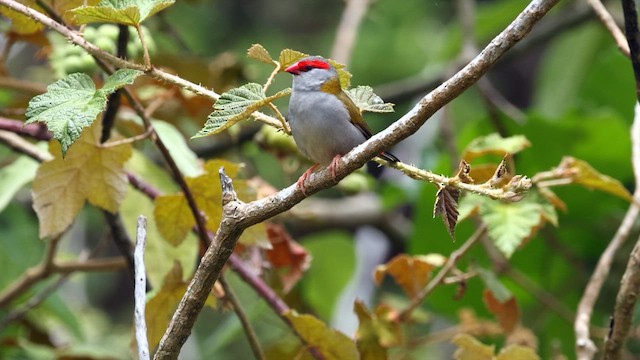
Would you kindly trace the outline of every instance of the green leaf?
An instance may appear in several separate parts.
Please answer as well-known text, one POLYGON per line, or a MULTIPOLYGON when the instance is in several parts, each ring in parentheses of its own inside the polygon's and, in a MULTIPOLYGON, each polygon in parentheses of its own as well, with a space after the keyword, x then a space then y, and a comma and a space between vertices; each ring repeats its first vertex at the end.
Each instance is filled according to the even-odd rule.
POLYGON ((143 72, 138 70, 128 69, 119 69, 107 78, 103 86, 100 90, 102 92, 106 95, 110 94, 114 92, 118 89, 123 87, 126 85, 131 85, 135 80, 139 76, 143 74, 143 72))
POLYGON ((289 49, 283 49, 279 56, 279 62, 283 70, 309 55, 295 50, 289 49))
POLYGON ((76 23, 81 24, 85 24, 97 22, 108 22, 134 26, 138 25, 149 17, 173 4, 176 0, 103 0, 96 6, 82 6, 68 11, 74 16, 76 23))
POLYGON ((489 154, 503 156, 507 154, 515 154, 531 146, 531 144, 525 136, 519 135, 504 138, 497 133, 491 134, 474 139, 467 147, 464 151, 462 158, 468 162, 469 162, 478 157, 489 154))
POLYGON ((486 288, 490 290, 495 298, 500 302, 503 303, 514 297, 511 291, 502 284, 494 272, 482 268, 478 268, 477 271, 481 279, 484 283, 486 288))
POLYGON ((294 311, 289 311, 283 315, 289 319, 292 325, 300 336, 306 342, 308 346, 315 348, 328 360, 355 360, 360 358, 358 352, 356 345, 353 340, 344 334, 336 330, 330 328, 324 323, 312 315, 298 314, 294 311))
MULTIPOLYGON (((0 190, 0 212, 4 210, 16 193, 25 185, 34 179, 39 163, 26 155, 22 155, 12 163, 0 169, 0 190)), ((46 143, 40 143, 44 145, 46 149, 46 143)))
POLYGON ((286 89, 268 97, 264 93, 262 86, 256 83, 249 83, 237 88, 231 89, 230 91, 223 93, 214 105, 214 112, 210 114, 204 127, 195 135, 191 139, 201 137, 218 133, 230 127, 236 123, 250 116, 251 114, 269 103, 290 93, 290 89, 286 89))
POLYGON ((358 86, 348 90, 348 94, 354 102, 357 107, 362 111, 376 112, 381 113, 390 112, 394 111, 393 107, 395 105, 391 103, 385 103, 379 96, 375 94, 370 86, 358 86))
POLYGON ((88 75, 81 73, 74 73, 48 86, 46 93, 34 97, 29 103, 26 114, 27 119, 26 123, 41 122, 45 123, 56 139, 61 143, 63 156, 65 155, 70 146, 81 136, 83 129, 91 125, 99 114, 105 109, 108 95, 117 89, 131 83, 142 71, 122 69, 117 71, 106 80, 104 88, 97 91, 94 83, 88 75))
POLYGON ((184 137, 174 125, 164 121, 152 121, 153 126, 161 140, 166 144, 171 155, 176 161, 178 167, 183 174, 188 177, 195 177, 203 174, 204 172, 197 156, 189 147, 186 142, 184 137))
POLYGON ((517 248, 525 241, 534 236, 538 229, 548 222, 556 226, 558 222, 556 210, 547 200, 532 190, 524 199, 518 202, 503 202, 494 200, 475 194, 466 194, 460 202, 460 218, 478 213, 483 221, 488 227, 488 234, 494 243, 505 256, 510 257, 517 248))

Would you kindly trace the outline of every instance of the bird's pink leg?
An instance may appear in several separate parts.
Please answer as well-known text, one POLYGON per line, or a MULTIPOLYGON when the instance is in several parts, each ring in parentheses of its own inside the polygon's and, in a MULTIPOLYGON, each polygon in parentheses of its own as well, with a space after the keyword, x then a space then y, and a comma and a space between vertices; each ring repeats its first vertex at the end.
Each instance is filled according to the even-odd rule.
POLYGON ((339 161, 341 160, 342 155, 338 154, 332 159, 332 160, 328 168, 331 172, 332 176, 335 181, 336 178, 336 173, 339 161))
POLYGON ((307 179, 315 170, 320 164, 315 163, 311 168, 310 168, 298 179, 297 184, 298 186, 301 190, 304 195, 307 195, 305 191, 305 186, 304 184, 307 179))

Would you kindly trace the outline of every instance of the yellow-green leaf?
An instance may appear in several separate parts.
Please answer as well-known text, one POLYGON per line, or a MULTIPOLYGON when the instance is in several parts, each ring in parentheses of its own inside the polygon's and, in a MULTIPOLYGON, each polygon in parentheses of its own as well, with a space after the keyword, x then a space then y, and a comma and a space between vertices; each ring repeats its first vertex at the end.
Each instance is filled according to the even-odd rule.
MULTIPOLYGON (((198 256, 199 245, 196 236, 192 233, 188 234, 185 240, 178 246, 174 246, 166 241, 162 241, 162 237, 159 231, 153 214, 155 206, 153 200, 138 191, 128 191, 120 209, 123 221, 130 234, 135 234, 137 225, 137 216, 142 214, 148 217, 147 229, 148 239, 145 255, 145 262, 149 281, 154 288, 160 288, 164 281, 165 276, 170 272, 175 262, 179 263, 184 271, 184 277, 190 277, 195 267, 195 263, 198 256)), ((175 191, 177 187, 166 171, 154 163, 150 159, 139 152, 134 151, 132 158, 127 163, 127 169, 144 179, 159 190, 168 192, 175 191)))
POLYGON ((214 105, 214 112, 210 114, 205 125, 192 139, 206 136, 218 133, 230 127, 236 123, 248 117, 254 112, 271 102, 286 95, 290 94, 290 89, 286 89, 268 97, 265 94, 261 85, 254 83, 249 83, 237 88, 235 88, 223 93, 214 105))
POLYGON ((568 173, 574 182, 587 188, 607 192, 631 202, 633 201, 633 197, 629 191, 617 180, 601 173, 594 169, 590 164, 585 161, 571 157, 565 157, 561 162, 559 169, 568 173))
POLYGON ((295 50, 289 49, 283 49, 279 56, 279 62, 283 70, 309 55, 295 50))
POLYGON ((452 342, 458 346, 458 348, 454 354, 454 359, 459 360, 493 360, 495 349, 493 345, 489 346, 482 343, 470 335, 466 334, 458 334, 453 338, 452 342))
POLYGON ((260 44, 253 44, 247 51, 247 56, 250 58, 269 64, 273 64, 275 62, 274 61, 268 51, 260 44))
POLYGON ((55 236, 61 233, 68 227, 87 200, 94 205, 112 212, 117 211, 126 194, 128 183, 126 175, 123 168, 125 163, 131 155, 131 144, 124 144, 119 146, 106 148, 100 146, 99 142, 101 127, 98 123, 85 130, 74 148, 68 152, 66 158, 62 158, 61 146, 56 142, 52 142, 50 146, 51 152, 54 156, 53 160, 43 163, 38 170, 32 189, 34 202, 34 207, 40 222, 40 237, 55 236))
POLYGON ((494 133, 489 135, 477 138, 470 143, 464 151, 462 157, 464 159, 469 163, 477 157, 489 154, 503 156, 507 154, 514 154, 523 150, 531 146, 531 144, 523 135, 518 135, 505 138, 496 133, 494 133))
POLYGON ((176 0, 103 0, 96 6, 82 6, 69 11, 74 17, 76 24, 85 24, 99 22, 117 23, 127 25, 134 26, 138 25, 149 17, 173 4, 176 0))
POLYGON ((388 358, 388 348, 402 343, 402 330, 400 325, 395 316, 390 316, 393 310, 386 305, 381 305, 376 309, 375 313, 371 313, 360 300, 356 300, 354 304, 354 310, 359 320, 359 325, 356 337, 358 348, 360 352, 360 358, 363 360, 383 360, 388 358))
POLYGON ((158 196, 155 201, 154 216, 158 229, 162 235, 168 242, 174 246, 180 245, 187 235, 195 225, 195 219, 186 199, 182 193, 177 194, 170 194, 158 196))
POLYGON ((496 360, 540 360, 540 358, 535 352, 533 348, 517 345, 509 345, 500 351, 499 355, 496 358, 496 360))
POLYGON ((312 315, 299 314, 294 311, 289 311, 283 315, 292 323, 292 325, 300 336, 309 346, 314 348, 322 354, 326 360, 355 360, 360 359, 356 345, 353 340, 344 334, 336 330, 330 328, 324 323, 312 315))

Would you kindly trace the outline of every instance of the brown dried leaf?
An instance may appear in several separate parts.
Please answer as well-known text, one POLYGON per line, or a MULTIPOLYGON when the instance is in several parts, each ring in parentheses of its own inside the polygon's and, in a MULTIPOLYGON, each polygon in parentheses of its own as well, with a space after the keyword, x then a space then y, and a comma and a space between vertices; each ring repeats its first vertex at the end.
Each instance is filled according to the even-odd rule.
POLYGON ((493 187, 498 187, 505 183, 509 179, 507 166, 506 165, 506 155, 496 169, 492 177, 488 180, 488 184, 493 187))
POLYGON ((436 201, 434 207, 433 217, 441 216, 452 239, 455 240, 455 229, 458 219, 458 205, 461 192, 459 189, 449 186, 444 186, 439 189, 436 195, 436 201))
POLYGON ((511 296, 508 300, 501 302, 496 298, 491 290, 485 288, 483 296, 488 309, 495 315, 503 330, 507 334, 511 333, 516 327, 519 324, 520 318, 519 308, 515 297, 511 296))
POLYGON ((460 162, 458 170, 456 176, 461 182, 469 184, 473 184, 474 180, 471 176, 471 168, 469 164, 463 159, 460 162))
POLYGON ((425 287, 429 280, 432 272, 435 268, 443 265, 446 260, 443 256, 436 254, 416 256, 402 254, 395 257, 386 264, 377 266, 374 276, 375 281, 379 286, 386 274, 392 276, 408 295, 413 298, 425 287))
POLYGON ((288 293, 295 285, 310 266, 311 256, 305 248, 296 242, 292 238, 283 226, 279 224, 267 223, 266 226, 267 235, 272 246, 272 248, 266 251, 267 258, 278 274, 282 283, 284 293, 288 293))

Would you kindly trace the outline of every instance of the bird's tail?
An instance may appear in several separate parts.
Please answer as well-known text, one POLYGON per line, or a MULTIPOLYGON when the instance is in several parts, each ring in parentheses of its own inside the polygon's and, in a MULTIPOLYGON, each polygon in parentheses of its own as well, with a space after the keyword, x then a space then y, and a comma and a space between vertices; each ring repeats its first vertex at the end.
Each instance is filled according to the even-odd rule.
POLYGON ((400 161, 397 157, 390 153, 385 151, 385 152, 380 153, 379 156, 380 157, 385 160, 393 163, 397 162, 401 162, 400 161))

